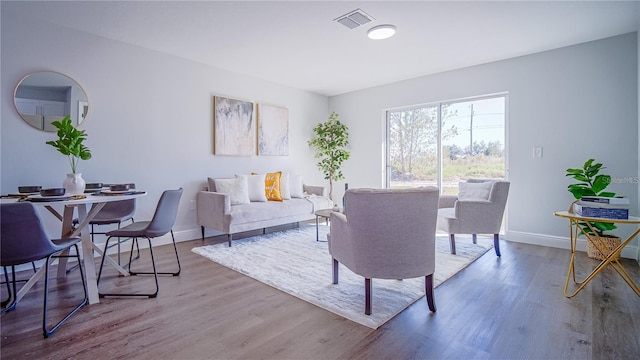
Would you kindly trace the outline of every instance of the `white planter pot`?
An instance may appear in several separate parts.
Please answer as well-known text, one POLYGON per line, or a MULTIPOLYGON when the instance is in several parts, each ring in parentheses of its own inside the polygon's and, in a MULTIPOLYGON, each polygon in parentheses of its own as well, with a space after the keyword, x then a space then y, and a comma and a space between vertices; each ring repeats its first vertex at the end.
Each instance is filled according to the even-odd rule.
POLYGON ((66 195, 72 195, 83 194, 85 190, 86 182, 82 177, 82 173, 69 173, 63 183, 63 187, 66 189, 66 195))

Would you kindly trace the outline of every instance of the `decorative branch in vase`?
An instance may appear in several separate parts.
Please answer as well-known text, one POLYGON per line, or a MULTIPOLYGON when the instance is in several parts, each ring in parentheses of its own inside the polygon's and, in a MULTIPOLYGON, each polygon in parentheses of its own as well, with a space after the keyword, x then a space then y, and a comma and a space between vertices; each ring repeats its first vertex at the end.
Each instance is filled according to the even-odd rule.
POLYGON ((63 184, 67 194, 73 195, 83 193, 85 188, 85 182, 82 178, 81 173, 76 172, 78 164, 80 160, 87 160, 91 158, 91 153, 88 147, 82 143, 87 139, 87 133, 83 130, 79 130, 73 125, 69 116, 65 116, 61 121, 53 121, 52 125, 58 129, 57 133, 58 139, 54 141, 47 141, 46 144, 53 146, 62 154, 68 157, 71 167, 71 173, 68 174, 63 184))

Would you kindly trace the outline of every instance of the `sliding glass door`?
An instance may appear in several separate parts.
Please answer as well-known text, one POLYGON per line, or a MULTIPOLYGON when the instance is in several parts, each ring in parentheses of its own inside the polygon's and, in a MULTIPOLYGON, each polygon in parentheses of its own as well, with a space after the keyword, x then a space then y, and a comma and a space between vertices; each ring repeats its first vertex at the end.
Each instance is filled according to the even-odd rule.
POLYGON ((444 194, 457 194, 458 182, 471 178, 480 179, 487 178, 506 178, 505 139, 506 109, 506 95, 501 95, 460 101, 434 104, 387 111, 387 188, 403 188, 421 186, 438 186, 444 194))

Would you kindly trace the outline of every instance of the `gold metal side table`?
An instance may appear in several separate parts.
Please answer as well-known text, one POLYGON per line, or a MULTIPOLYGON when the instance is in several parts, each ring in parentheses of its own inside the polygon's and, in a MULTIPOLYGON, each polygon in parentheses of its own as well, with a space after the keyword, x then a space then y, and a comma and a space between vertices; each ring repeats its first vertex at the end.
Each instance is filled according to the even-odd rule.
POLYGON ((567 298, 571 298, 581 291, 587 284, 590 281, 608 265, 611 265, 616 271, 634 291, 640 297, 640 288, 623 266, 618 259, 619 255, 623 248, 629 244, 640 232, 640 218, 630 216, 629 219, 613 219, 584 217, 565 211, 556 211, 553 215, 564 218, 569 219, 570 223, 571 257, 564 289, 564 293, 567 298), (627 239, 623 241, 617 246, 607 255, 608 250, 608 246, 600 237, 593 235, 585 234, 587 241, 591 242, 598 251, 605 257, 583 281, 576 281, 575 272, 575 257, 577 241, 578 236, 585 230, 593 230, 589 222, 603 222, 617 224, 635 225, 638 227, 627 239), (578 287, 573 293, 569 294, 568 291, 569 281, 571 278, 578 287))

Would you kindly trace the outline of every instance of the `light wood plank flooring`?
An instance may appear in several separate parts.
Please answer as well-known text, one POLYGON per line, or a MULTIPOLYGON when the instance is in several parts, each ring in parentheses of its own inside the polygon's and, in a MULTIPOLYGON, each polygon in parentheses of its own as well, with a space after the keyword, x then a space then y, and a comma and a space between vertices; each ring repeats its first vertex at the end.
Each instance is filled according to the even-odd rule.
MULTIPOLYGON (((612 269, 599 276, 573 299, 565 299, 562 291, 570 251, 501 241, 502 258, 497 258, 492 250, 434 291, 438 313, 430 314, 424 297, 376 331, 352 322, 212 262, 191 252, 191 248, 203 245, 201 240, 178 243, 183 270, 179 277, 161 277, 159 297, 152 299, 103 298, 102 303, 85 307, 65 324, 48 340, 41 335, 42 285, 38 284, 19 304, 17 309, 1 317, 1 359, 584 359, 640 359, 640 299, 612 269)), ((50 316, 54 317, 76 298, 79 283, 77 270, 65 280, 52 281, 50 316)), ((100 285, 117 289, 138 288, 152 286, 148 277, 118 278, 112 270, 100 285)), ((172 246, 160 246, 155 251, 159 266, 165 269, 172 266, 172 246)), ((640 270, 634 261, 624 260, 636 280, 640 281, 640 270)), ((594 264, 583 254, 579 255, 580 264, 594 264)), ((206 245, 224 239, 206 239, 206 245)), ((578 269, 584 277, 586 265, 578 269)))

